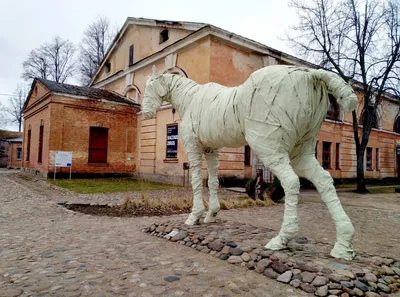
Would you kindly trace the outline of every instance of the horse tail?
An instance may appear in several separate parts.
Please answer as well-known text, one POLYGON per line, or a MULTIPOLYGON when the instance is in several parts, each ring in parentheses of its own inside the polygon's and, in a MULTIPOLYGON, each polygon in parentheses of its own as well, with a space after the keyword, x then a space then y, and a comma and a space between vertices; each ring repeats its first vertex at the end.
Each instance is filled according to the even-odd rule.
POLYGON ((319 69, 317 70, 313 70, 314 75, 325 83, 329 94, 330 93, 335 97, 339 105, 347 112, 351 112, 356 108, 358 101, 357 97, 353 89, 350 84, 349 84, 337 74, 323 69, 319 69))

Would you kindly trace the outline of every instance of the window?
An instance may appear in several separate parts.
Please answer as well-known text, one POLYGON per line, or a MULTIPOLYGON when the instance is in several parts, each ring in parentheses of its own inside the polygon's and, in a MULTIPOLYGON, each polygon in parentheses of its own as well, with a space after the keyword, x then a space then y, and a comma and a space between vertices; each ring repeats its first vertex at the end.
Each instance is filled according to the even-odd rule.
POLYGON ((88 162, 91 163, 107 163, 108 136, 108 128, 98 127, 90 127, 89 144, 89 153, 88 162))
POLYGON ((169 159, 175 159, 177 158, 178 146, 178 127, 177 123, 172 125, 167 125, 167 134, 166 153, 166 158, 169 159))
POLYGON ((367 147, 366 154, 366 168, 368 171, 372 171, 373 170, 372 161, 372 153, 373 149, 369 147, 367 147))
POLYGON ((326 116, 326 119, 334 120, 335 121, 339 121, 340 119, 340 108, 335 97, 333 95, 329 94, 329 105, 326 116))
POLYGON ((400 116, 398 116, 395 121, 393 131, 397 133, 400 133, 400 116))
POLYGON ((108 61, 105 65, 105 69, 106 73, 109 73, 111 70, 111 63, 109 62, 108 61))
POLYGON ((376 157, 375 155, 376 159, 376 170, 380 170, 380 166, 379 162, 380 163, 379 148, 376 148, 376 157))
POLYGON ((38 163, 42 163, 43 144, 43 137, 44 127, 42 124, 40 127, 39 136, 39 140, 38 157, 38 163))
POLYGON ((322 162, 324 164, 322 164, 324 169, 330 169, 331 167, 331 142, 323 142, 322 162))
POLYGON ((249 145, 246 145, 245 148, 245 161, 244 159, 245 166, 250 166, 251 164, 251 149, 249 145))
POLYGON ((336 143, 336 148, 335 163, 335 168, 336 170, 340 170, 340 143, 336 143))
POLYGON ((17 148, 16 153, 16 160, 21 160, 22 154, 22 148, 17 148))
POLYGON ((26 161, 29 161, 30 159, 30 154, 31 138, 31 130, 28 130, 27 141, 27 146, 26 161))
POLYGON ((133 65, 134 57, 134 45, 132 44, 129 48, 129 66, 132 66, 133 65))
POLYGON ((160 32, 160 38, 159 42, 160 44, 167 41, 169 38, 169 31, 166 29, 160 32))

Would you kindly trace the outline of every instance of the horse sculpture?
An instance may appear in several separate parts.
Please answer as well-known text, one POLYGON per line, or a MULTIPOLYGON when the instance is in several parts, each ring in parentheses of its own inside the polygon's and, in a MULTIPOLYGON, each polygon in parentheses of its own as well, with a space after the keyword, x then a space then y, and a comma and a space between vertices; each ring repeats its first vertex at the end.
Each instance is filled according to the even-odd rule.
POLYGON ((240 147, 248 144, 260 159, 280 181, 285 193, 285 204, 283 221, 279 234, 269 241, 265 248, 275 250, 286 249, 288 241, 298 233, 298 223, 297 206, 300 187, 299 176, 304 177, 313 183, 322 197, 336 225, 337 240, 331 252, 331 256, 351 260, 354 256, 352 242, 354 234, 354 228, 339 200, 330 174, 321 167, 315 156, 315 147, 318 133, 325 118, 329 104, 328 92, 334 96, 341 107, 346 111, 354 111, 358 101, 351 86, 335 74, 321 69, 317 70, 303 67, 276 65, 264 67, 252 73, 244 83, 235 87, 226 87, 216 83, 198 84, 192 80, 173 74, 157 74, 153 65, 153 73, 146 82, 142 111, 143 119, 153 118, 163 101, 170 102, 173 108, 177 110, 181 119, 179 131, 192 171, 191 183, 194 197, 192 210, 185 223, 189 225, 197 224, 204 211, 202 196, 202 155, 205 155, 208 173, 208 185, 210 193, 209 208, 203 223, 215 222, 220 206, 217 194, 219 184, 218 180, 219 152, 222 147, 240 147))

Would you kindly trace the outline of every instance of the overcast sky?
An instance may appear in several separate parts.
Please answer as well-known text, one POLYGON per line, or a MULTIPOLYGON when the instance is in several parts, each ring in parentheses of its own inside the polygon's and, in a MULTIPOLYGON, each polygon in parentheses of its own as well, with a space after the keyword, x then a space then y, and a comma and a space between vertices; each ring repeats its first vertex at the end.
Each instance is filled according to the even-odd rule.
MULTIPOLYGON (((295 11, 287 6, 287 0, 252 0, 244 1, 232 0, 228 1, 212 0, 147 0, 143 1, 133 0, 70 0, 66 1, 56 0, 22 0, 18 1, 0 0, 2 15, 0 19, 0 101, 4 106, 9 98, 5 94, 12 94, 18 83, 26 83, 20 78, 22 71, 22 63, 31 50, 52 39, 56 34, 77 44, 80 42, 85 27, 100 15, 106 16, 120 29, 128 16, 150 18, 166 20, 191 21, 209 23, 222 28, 252 39, 287 53, 291 53, 285 42, 279 39, 296 19, 295 11)), ((7 125, 6 129, 17 130, 17 125, 7 125)))

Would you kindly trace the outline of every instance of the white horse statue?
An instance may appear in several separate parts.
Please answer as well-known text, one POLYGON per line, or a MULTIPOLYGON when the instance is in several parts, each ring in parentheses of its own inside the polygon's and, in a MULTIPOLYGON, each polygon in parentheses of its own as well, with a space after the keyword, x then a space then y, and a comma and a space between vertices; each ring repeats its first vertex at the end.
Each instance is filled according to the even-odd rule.
POLYGON ((299 176, 310 180, 321 195, 336 225, 337 240, 331 252, 333 257, 353 260, 354 254, 352 243, 354 234, 354 228, 339 200, 330 174, 321 167, 315 156, 315 147, 318 133, 326 115, 329 103, 328 92, 334 95, 338 102, 345 111, 354 111, 358 101, 351 86, 335 74, 324 70, 316 70, 303 67, 275 65, 256 70, 242 85, 234 87, 226 87, 216 83, 198 84, 192 80, 173 74, 157 74, 153 65, 153 73, 146 82, 142 111, 143 119, 153 118, 163 101, 170 102, 173 108, 179 113, 181 120, 179 127, 180 134, 192 171, 191 183, 194 196, 192 210, 185 224, 196 225, 205 210, 202 197, 202 153, 206 157, 208 175, 208 185, 210 193, 209 208, 203 223, 214 222, 220 206, 217 194, 219 184, 218 180, 219 152, 222 147, 240 147, 248 144, 264 164, 280 181, 285 193, 285 205, 283 222, 279 234, 269 241, 265 248, 275 250, 286 249, 288 241, 298 233, 298 223, 297 206, 300 187, 299 176))

